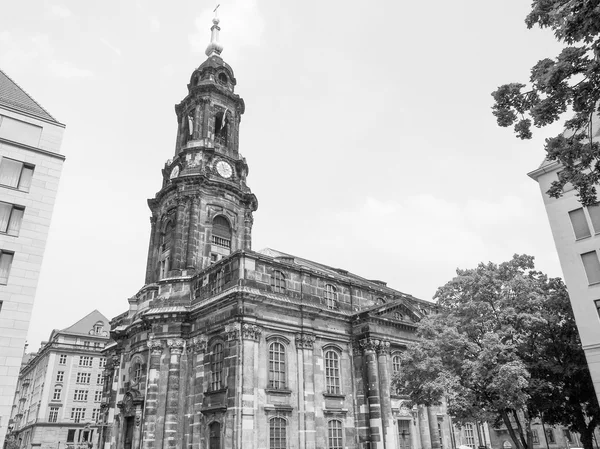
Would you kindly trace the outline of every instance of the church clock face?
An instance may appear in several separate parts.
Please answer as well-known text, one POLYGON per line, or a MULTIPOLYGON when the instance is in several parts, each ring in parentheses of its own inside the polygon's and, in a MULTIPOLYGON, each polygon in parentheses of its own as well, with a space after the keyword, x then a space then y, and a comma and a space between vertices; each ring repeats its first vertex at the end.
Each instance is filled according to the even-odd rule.
POLYGON ((231 177, 233 173, 233 170, 231 165, 227 162, 223 160, 221 160, 216 163, 215 167, 218 174, 222 177, 227 179, 231 177))

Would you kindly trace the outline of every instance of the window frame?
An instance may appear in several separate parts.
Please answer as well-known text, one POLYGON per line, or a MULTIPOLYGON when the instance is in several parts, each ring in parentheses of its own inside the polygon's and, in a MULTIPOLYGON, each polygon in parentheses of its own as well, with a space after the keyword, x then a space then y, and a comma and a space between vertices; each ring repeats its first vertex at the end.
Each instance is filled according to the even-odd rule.
POLYGON ((327 309, 331 310, 335 310, 339 309, 338 295, 337 288, 333 284, 325 283, 324 296, 325 302, 327 309))
POLYGON ((2 175, 2 164, 5 160, 20 164, 19 176, 15 186, 8 184, 4 184, 0 182, 0 186, 6 188, 12 189, 24 192, 29 192, 31 187, 31 183, 33 179, 33 175, 35 171, 35 165, 14 159, 3 156, 0 159, 0 180, 2 175), (25 170, 26 169, 30 171, 29 179, 27 180, 28 184, 23 186, 21 184, 24 179, 23 175, 25 170))
POLYGON ((341 385, 342 385, 341 372, 341 351, 334 347, 328 346, 323 349, 323 353, 325 385, 326 389, 325 394, 334 395, 343 395, 341 385), (328 357, 329 354, 336 356, 332 358, 328 357))
POLYGON ((592 250, 580 254, 581 261, 583 266, 587 281, 588 281, 588 285, 595 285, 600 283, 600 259, 598 258, 598 254, 596 250, 592 250), (595 258, 584 258, 584 256, 588 256, 593 254, 595 258), (589 266, 586 264, 586 260, 594 266, 589 266))
POLYGON ((587 239, 593 235, 584 209, 583 207, 579 207, 568 212, 569 219, 571 224, 572 231, 576 241, 587 239), (585 229, 581 229, 584 225, 587 233, 580 234, 585 229), (582 218, 583 222, 579 222, 576 220, 581 220, 582 218), (580 226, 576 226, 577 223, 580 226))
POLYGON ((287 449, 288 420, 281 416, 276 416, 269 418, 269 449, 287 449), (280 435, 275 435, 274 431, 278 431, 280 435), (278 425, 273 425, 277 423, 278 425))
POLYGON ((287 279, 285 273, 280 270, 273 270, 271 277, 271 287, 272 291, 276 293, 285 294, 287 289, 287 279))
POLYGON ((209 391, 218 391, 224 389, 224 369, 223 365, 224 359, 224 350, 225 346, 222 341, 217 341, 212 344, 209 358, 210 368, 209 387, 209 391), (218 352, 215 352, 216 348, 220 348, 218 352))
POLYGON ((7 266, 5 277, 0 277, 0 285, 8 285, 8 280, 10 276, 10 272, 14 261, 15 253, 14 251, 11 251, 0 249, 0 268, 4 262, 7 266))
POLYGON ((8 216, 6 223, 6 229, 0 229, 0 234, 9 236, 18 237, 22 225, 25 212, 25 207, 20 205, 15 204, 2 201, 0 201, 0 205, 4 205, 9 207, 8 216), (15 211, 16 211, 22 212, 19 218, 15 211), (17 219, 18 224, 14 223, 17 219))
POLYGON ((288 386, 288 381, 287 376, 288 372, 287 359, 287 346, 284 340, 276 337, 269 340, 268 343, 268 388, 275 390, 286 390, 288 386), (275 352, 273 348, 277 345, 279 347, 280 351, 275 352), (272 358, 276 354, 278 355, 279 359, 272 358))
POLYGON ((49 408, 49 413, 48 422, 53 423, 59 422, 58 421, 58 416, 60 407, 52 406, 50 407, 49 408))
POLYGON ((344 428, 342 420, 335 418, 327 420, 327 449, 344 449, 344 444, 345 440, 344 435, 344 428), (339 426, 339 428, 332 428, 332 423, 337 423, 339 426), (338 435, 332 436, 332 430, 340 433, 338 435), (332 444, 333 439, 337 440, 337 444, 332 444))

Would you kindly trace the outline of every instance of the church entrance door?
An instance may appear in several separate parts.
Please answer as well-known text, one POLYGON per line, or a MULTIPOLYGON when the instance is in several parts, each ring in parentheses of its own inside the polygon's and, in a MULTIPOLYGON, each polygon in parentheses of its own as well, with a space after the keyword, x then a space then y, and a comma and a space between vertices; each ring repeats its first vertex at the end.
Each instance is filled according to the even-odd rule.
POLYGON ((214 421, 209 427, 209 434, 210 432, 209 441, 209 449, 221 449, 221 442, 220 438, 221 436, 220 423, 214 421))
POLYGON ((411 437, 410 428, 411 420, 398 420, 398 425, 399 445, 399 449, 411 449, 411 437))
POLYGON ((125 424, 124 443, 124 449, 133 449, 132 445, 133 441, 134 419, 134 417, 127 417, 126 416, 124 426, 125 424))

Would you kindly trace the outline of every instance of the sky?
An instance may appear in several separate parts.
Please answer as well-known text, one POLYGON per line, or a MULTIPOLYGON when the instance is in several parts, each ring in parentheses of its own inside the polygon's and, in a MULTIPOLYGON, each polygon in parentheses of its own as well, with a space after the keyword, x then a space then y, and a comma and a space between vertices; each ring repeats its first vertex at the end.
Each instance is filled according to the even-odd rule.
MULTIPOLYGON (((493 91, 503 83, 528 81, 530 68, 540 59, 556 56, 560 47, 549 30, 527 29, 524 23, 530 1, 434 0, 424 2, 329 0, 220 0, 222 56, 233 68, 237 81, 236 92, 244 98, 247 109, 241 121, 240 150, 250 166, 248 183, 260 204, 254 216, 253 250, 269 247, 389 283, 391 287, 427 300, 461 268, 472 268, 481 262, 509 260, 514 253, 534 255, 537 268, 553 276, 562 275, 538 185, 526 175, 542 162, 544 139, 560 132, 560 125, 536 131, 532 140, 520 142, 509 129, 499 128, 491 111, 493 91)), ((161 167, 173 156, 177 124, 173 106, 185 97, 192 72, 205 60, 215 2, 180 0, 176 2, 107 0, 101 3, 72 0, 36 0, 12 3, 0 16, 0 67, 66 126, 61 152, 66 155, 28 335, 29 350, 36 350, 54 328, 65 328, 96 308, 110 319, 128 309, 128 300, 143 286, 150 227, 148 202, 161 187, 161 167)))

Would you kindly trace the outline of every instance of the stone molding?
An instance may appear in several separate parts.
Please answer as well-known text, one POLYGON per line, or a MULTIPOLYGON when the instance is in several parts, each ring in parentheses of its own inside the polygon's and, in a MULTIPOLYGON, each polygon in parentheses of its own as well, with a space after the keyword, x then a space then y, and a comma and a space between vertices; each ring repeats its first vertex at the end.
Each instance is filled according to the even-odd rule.
POLYGON ((188 341, 187 347, 187 351, 190 352, 194 353, 205 352, 207 348, 207 338, 203 336, 196 336, 198 337, 194 337, 188 341))
POLYGON ((182 339, 167 339, 167 344, 170 349, 171 355, 181 355, 183 351, 185 345, 185 341, 182 339))
POLYGON ((296 346, 297 348, 304 349, 313 349, 316 338, 314 334, 302 333, 298 333, 295 338, 296 346))
POLYGON ((163 349, 162 340, 157 340, 151 339, 147 341, 147 345, 152 355, 159 355, 162 353, 163 349))
POLYGON ((235 323, 230 323, 226 325, 225 326, 225 332, 227 341, 234 341, 239 339, 241 326, 239 322, 233 322, 235 323))
POLYGON ((242 323, 241 330, 242 338, 248 340, 259 341, 262 331, 261 327, 254 324, 242 323))

